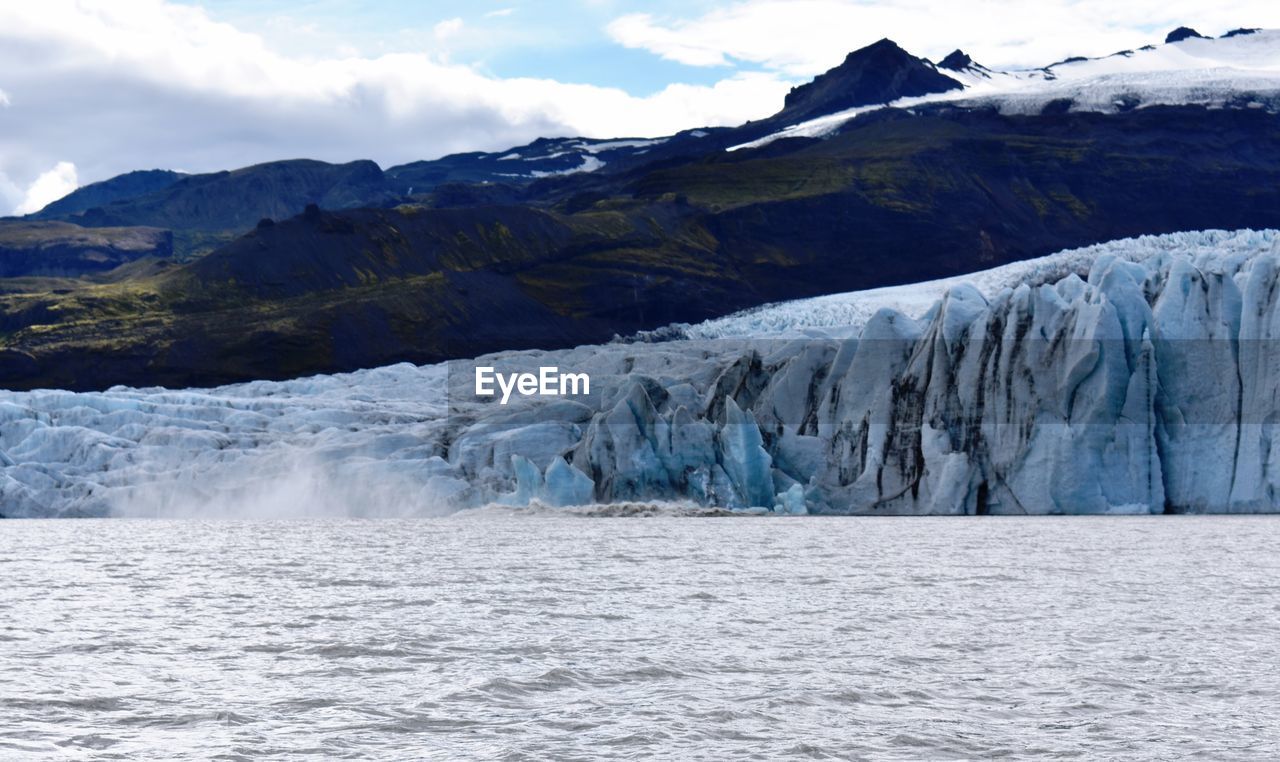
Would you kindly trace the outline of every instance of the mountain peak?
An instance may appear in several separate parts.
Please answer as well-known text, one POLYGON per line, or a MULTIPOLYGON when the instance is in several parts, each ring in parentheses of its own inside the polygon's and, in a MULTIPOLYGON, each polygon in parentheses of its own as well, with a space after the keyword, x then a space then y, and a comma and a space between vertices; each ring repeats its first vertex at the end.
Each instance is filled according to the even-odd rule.
POLYGON ((781 117, 798 121, 859 106, 883 104, 902 98, 943 92, 961 88, 961 83, 937 71, 930 63, 907 52, 892 40, 885 38, 848 54, 842 64, 820 75, 807 84, 796 87, 787 95, 781 117))
POLYGON ((868 45, 850 52, 846 57, 846 61, 855 57, 868 55, 877 51, 894 52, 904 56, 911 56, 908 52, 891 39, 886 37, 868 45))
POLYGON ((956 49, 950 53, 938 63, 938 67, 941 68, 956 71, 961 71, 969 67, 973 64, 972 58, 960 49, 956 49))
POLYGON ((1191 38, 1195 38, 1208 39, 1194 29, 1189 27, 1182 26, 1175 29, 1168 34, 1165 39, 1165 43, 1174 43, 1191 38))

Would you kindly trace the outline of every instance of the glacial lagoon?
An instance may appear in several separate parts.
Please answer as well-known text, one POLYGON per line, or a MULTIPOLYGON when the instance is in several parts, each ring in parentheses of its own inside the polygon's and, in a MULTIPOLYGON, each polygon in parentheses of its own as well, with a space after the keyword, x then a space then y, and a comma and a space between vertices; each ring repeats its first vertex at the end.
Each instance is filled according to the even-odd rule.
POLYGON ((0 759, 628 759, 653 755, 684 759, 1163 758, 1259 759, 1280 756, 1280 682, 1272 646, 1280 615, 1280 517, 983 517, 959 518, 732 517, 587 518, 574 514, 488 509, 438 519, 293 521, 25 520, 0 522, 0 707, 0 759))

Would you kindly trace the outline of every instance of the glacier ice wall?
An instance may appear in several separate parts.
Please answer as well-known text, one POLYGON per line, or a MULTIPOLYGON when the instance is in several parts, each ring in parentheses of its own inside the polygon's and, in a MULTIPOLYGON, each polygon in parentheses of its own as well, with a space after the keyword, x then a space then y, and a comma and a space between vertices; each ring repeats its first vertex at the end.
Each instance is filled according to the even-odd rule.
POLYGON ((684 340, 622 343, 555 352, 512 352, 481 358, 506 372, 552 365, 592 375, 590 396, 497 403, 468 396, 473 361, 422 367, 400 365, 348 374, 185 391, 116 388, 103 393, 0 392, 0 513, 6 516, 79 515, 209 516, 420 515, 488 504, 557 506, 666 500, 753 511, 881 514, 1271 512, 1280 505, 1280 232, 1212 231, 1113 242, 943 282, 777 305, 682 331, 684 340))

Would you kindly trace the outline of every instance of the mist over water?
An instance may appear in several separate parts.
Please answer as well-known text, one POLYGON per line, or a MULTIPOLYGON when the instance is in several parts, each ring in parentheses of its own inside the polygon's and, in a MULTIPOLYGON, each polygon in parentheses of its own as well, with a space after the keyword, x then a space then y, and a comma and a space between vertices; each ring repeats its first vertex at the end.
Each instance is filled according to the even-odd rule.
POLYGON ((0 521, 0 707, 0 759, 377 759, 846 758, 923 759, 1015 757, 1258 759, 1280 755, 1280 680, 1271 646, 1279 623, 1280 517, 1210 517, 977 519, 687 518, 601 519, 547 512, 479 510, 441 519, 294 521, 0 521))
POLYGON ((457 509, 446 507, 439 492, 390 462, 367 459, 336 463, 302 449, 281 447, 270 452, 212 466, 205 470, 173 473, 120 490, 113 498, 111 516, 124 518, 241 519, 261 520, 337 518, 402 518, 443 516, 457 509))

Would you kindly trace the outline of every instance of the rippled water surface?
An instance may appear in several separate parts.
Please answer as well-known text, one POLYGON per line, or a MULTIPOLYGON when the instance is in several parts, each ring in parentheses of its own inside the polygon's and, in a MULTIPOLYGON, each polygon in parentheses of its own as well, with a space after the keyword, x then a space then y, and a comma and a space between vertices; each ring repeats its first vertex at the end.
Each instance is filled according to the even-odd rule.
POLYGON ((252 522, 0 521, 0 758, 139 759, 458 758, 936 758, 1014 757, 1275 759, 1280 756, 1280 590, 1280 519, 1215 517, 968 519, 585 518, 480 514, 437 520, 252 522))

